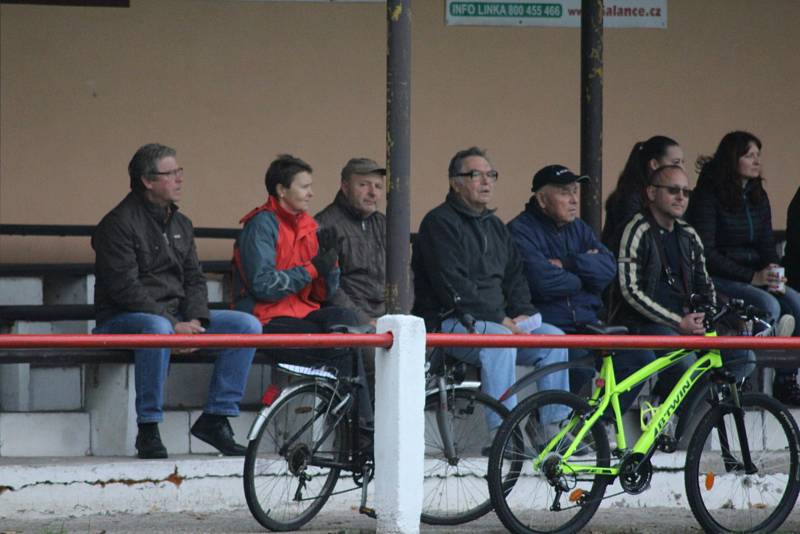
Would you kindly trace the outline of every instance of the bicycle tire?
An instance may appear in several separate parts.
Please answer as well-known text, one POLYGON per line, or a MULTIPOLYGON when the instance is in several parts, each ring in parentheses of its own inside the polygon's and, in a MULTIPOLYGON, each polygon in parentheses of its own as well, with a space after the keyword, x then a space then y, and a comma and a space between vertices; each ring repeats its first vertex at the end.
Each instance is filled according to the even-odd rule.
POLYGON ((276 402, 255 438, 249 443, 245 458, 243 479, 246 500, 251 513, 258 522, 269 530, 278 531, 297 530, 314 517, 324 505, 333 491, 341 469, 328 467, 314 467, 315 459, 340 460, 343 456, 342 448, 345 442, 345 424, 340 421, 312 456, 315 439, 319 439, 324 432, 329 409, 332 405, 332 393, 329 389, 316 384, 309 384, 299 388, 276 402), (305 487, 305 494, 300 488, 301 478, 305 487), (295 434, 297 439, 287 443, 295 434))
POLYGON ((722 404, 711 408, 698 426, 687 451, 685 474, 687 497, 694 516, 706 532, 722 533, 737 532, 771 532, 780 527, 795 506, 800 488, 800 465, 797 460, 800 450, 798 426, 785 406, 766 394, 753 393, 740 395, 745 413, 745 432, 752 459, 759 472, 752 474, 746 474, 741 463, 741 445, 733 418, 733 406, 722 404), (722 429, 727 437, 729 452, 736 465, 729 459, 730 469, 726 469, 720 436, 722 429))
MULTIPOLYGON (((537 393, 523 401, 506 417, 495 438, 489 462, 488 478, 491 498, 496 513, 508 530, 517 534, 576 532, 589 521, 599 507, 609 480, 608 476, 592 475, 575 476, 562 472, 558 480, 571 487, 562 494, 558 503, 562 510, 553 510, 556 492, 544 473, 546 464, 556 460, 572 442, 571 434, 567 433, 559 444, 552 444, 554 452, 548 453, 540 466, 536 466, 533 461, 551 442, 555 432, 541 423, 542 413, 548 413, 551 421, 562 421, 560 428, 572 421, 582 425, 582 418, 593 411, 585 399, 569 392, 549 390, 537 393), (518 479, 509 484, 503 475, 504 464, 517 455, 521 449, 525 458, 524 469, 516 474, 518 479), (577 502, 570 502, 571 495, 576 496, 577 502), (517 442, 520 438, 524 440, 522 448, 517 442)), ((569 462, 608 467, 610 462, 609 444, 605 427, 599 420, 584 438, 569 462)))
POLYGON ((455 448, 456 458, 448 459, 444 448, 441 428, 437 419, 437 411, 440 401, 439 391, 427 395, 425 405, 425 472, 421 521, 433 525, 456 525, 474 520, 488 513, 492 508, 486 478, 486 459, 481 457, 481 449, 489 445, 491 439, 480 431, 486 427, 485 412, 493 412, 503 418, 508 414, 508 409, 492 397, 478 390, 470 389, 453 389, 447 392, 447 407, 445 424, 449 425, 455 448))

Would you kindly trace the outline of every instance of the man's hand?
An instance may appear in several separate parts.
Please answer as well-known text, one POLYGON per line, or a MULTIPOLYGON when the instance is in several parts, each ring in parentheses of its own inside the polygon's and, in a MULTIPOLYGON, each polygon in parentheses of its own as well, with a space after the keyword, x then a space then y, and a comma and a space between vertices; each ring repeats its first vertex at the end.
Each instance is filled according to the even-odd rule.
POLYGON ((563 269, 563 265, 561 261, 561 260, 555 258, 551 258, 547 260, 550 264, 556 267, 561 268, 563 269))
POLYGON ((705 329, 703 324, 704 314, 703 312, 697 312, 695 313, 690 313, 684 316, 678 326, 678 329, 681 334, 688 335, 701 335, 705 333, 705 329))
MULTIPOLYGON (((197 334, 205 332, 205 328, 203 327, 198 319, 193 319, 186 322, 179 322, 175 324, 174 329, 176 334, 197 334)), ((173 348, 170 353, 177 355, 188 354, 197 351, 197 348, 185 347, 187 348, 173 348)))
POLYGON ((205 328, 203 328, 199 320, 195 319, 190 320, 192 321, 184 322, 179 322, 175 324, 174 329, 176 334, 196 334, 205 332, 205 328))
POLYGON ((513 319, 506 317, 502 320, 502 325, 506 327, 514 334, 525 334, 516 324, 518 322, 526 319, 529 317, 526 315, 519 315, 513 319))

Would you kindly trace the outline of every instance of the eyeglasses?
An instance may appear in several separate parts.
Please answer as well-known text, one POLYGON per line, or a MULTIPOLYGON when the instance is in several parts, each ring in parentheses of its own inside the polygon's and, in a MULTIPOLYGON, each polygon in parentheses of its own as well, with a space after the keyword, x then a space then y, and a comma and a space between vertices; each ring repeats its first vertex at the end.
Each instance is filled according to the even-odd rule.
POLYGON ((651 184, 652 187, 664 189, 671 195, 676 196, 681 193, 682 193, 684 197, 689 198, 692 193, 692 189, 688 188, 682 188, 678 186, 670 186, 654 184, 651 184))
POLYGON ((164 176, 168 176, 174 178, 182 176, 184 172, 184 167, 180 167, 169 171, 160 172, 156 172, 150 173, 153 175, 164 176))
POLYGON ((469 178, 474 181, 477 181, 484 178, 491 182, 495 182, 499 179, 499 174, 496 170, 492 170, 484 172, 477 170, 474 170, 455 174, 456 177, 465 177, 469 178))

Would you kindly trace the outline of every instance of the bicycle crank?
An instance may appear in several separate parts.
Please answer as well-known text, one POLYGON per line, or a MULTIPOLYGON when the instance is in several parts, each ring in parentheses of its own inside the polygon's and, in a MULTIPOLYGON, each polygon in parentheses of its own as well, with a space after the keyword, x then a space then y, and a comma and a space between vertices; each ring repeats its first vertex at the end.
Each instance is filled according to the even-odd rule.
POLYGON ((652 478, 653 470, 652 464, 650 458, 640 453, 635 453, 625 458, 620 462, 619 469, 619 478, 620 484, 624 491, 629 494, 640 494, 648 488, 652 478))

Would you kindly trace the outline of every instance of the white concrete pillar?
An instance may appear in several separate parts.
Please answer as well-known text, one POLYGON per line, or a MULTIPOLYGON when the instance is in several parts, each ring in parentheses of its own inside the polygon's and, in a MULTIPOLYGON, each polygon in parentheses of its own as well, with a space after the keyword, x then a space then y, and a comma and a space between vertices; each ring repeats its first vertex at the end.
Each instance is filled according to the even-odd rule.
POLYGON ((424 390, 425 328, 423 320, 412 316, 393 315, 381 317, 376 324, 378 333, 391 332, 395 338, 391 349, 376 349, 375 404, 375 509, 377 513, 377 532, 417 534, 419 530, 423 491, 424 439, 424 390))
POLYGON ((129 456, 135 454, 134 442, 138 429, 136 424, 134 364, 100 364, 86 366, 86 409, 91 418, 91 439, 92 453, 97 456, 129 456))

